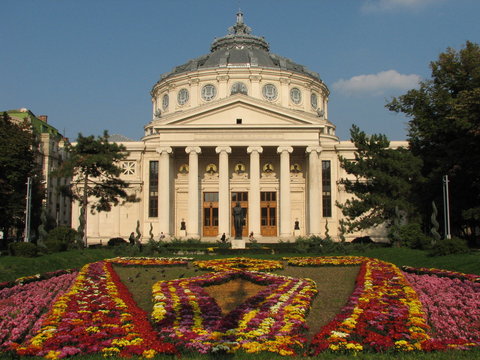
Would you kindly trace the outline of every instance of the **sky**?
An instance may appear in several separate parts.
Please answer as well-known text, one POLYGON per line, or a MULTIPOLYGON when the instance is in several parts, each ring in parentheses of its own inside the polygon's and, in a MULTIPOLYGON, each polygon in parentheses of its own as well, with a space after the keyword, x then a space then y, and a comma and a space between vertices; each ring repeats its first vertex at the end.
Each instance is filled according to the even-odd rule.
POLYGON ((341 140, 348 140, 350 125, 355 124, 368 134, 383 133, 391 140, 407 139, 407 118, 402 114, 391 113, 384 107, 388 101, 418 86, 418 81, 430 79, 429 64, 448 48, 461 49, 467 40, 480 44, 480 0, 182 0, 0 0, 0 110, 27 108, 37 115, 48 115, 48 122, 73 141, 80 132, 84 135, 101 135, 104 130, 138 140, 143 136, 143 128, 152 118, 150 91, 162 74, 191 59, 208 53, 213 39, 226 35, 228 27, 234 24, 238 9, 243 10, 245 23, 252 28, 252 34, 266 37, 272 53, 287 57, 317 72, 330 89, 329 106, 329 119, 337 128, 337 134, 341 140))

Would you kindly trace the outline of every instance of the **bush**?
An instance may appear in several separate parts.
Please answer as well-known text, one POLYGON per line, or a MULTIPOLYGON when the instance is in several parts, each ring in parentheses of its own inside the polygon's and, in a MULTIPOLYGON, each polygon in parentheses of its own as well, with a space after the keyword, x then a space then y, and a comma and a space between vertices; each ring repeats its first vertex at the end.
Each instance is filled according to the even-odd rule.
POLYGON ((362 237, 358 237, 354 238, 351 242, 353 244, 372 244, 375 242, 368 236, 364 236, 362 237))
POLYGON ((49 231, 44 243, 47 249, 51 252, 58 252, 65 251, 69 248, 75 247, 78 239, 78 232, 71 228, 64 226, 59 226, 49 231))
POLYGON ((430 248, 432 241, 433 240, 422 232, 420 224, 416 223, 410 223, 405 225, 400 226, 396 229, 398 238, 400 239, 401 245, 413 249, 417 249, 424 250, 430 248))
POLYGON ((120 237, 116 237, 108 240, 108 246, 115 246, 128 245, 129 243, 127 241, 120 237))
POLYGON ((454 237, 450 239, 445 239, 438 241, 436 245, 430 250, 429 255, 432 256, 443 256, 453 254, 467 253, 471 251, 470 250, 467 245, 466 241, 457 237, 454 237))
POLYGON ((14 242, 9 244, 9 251, 12 256, 30 257, 34 257, 37 256, 38 252, 38 248, 34 243, 28 242, 14 242))

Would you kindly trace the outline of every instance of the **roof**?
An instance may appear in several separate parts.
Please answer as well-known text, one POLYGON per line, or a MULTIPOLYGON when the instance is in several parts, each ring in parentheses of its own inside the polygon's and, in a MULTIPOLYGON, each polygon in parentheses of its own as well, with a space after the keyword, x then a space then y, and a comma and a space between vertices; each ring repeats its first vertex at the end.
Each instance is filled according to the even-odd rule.
POLYGON ((214 40, 212 44, 210 53, 191 60, 184 64, 176 67, 170 72, 162 74, 160 81, 172 76, 183 73, 203 69, 226 67, 246 67, 244 66, 287 70, 306 75, 316 80, 320 80, 319 74, 308 69, 304 66, 296 63, 289 59, 269 52, 269 45, 266 40, 262 37, 251 35, 251 28, 244 24, 243 19, 243 13, 239 12, 237 16, 236 24, 228 29, 228 35, 214 40))
POLYGON ((25 109, 20 109, 18 110, 10 110, 6 111, 9 116, 15 119, 24 120, 29 121, 32 127, 33 133, 38 134, 47 133, 57 137, 63 137, 59 131, 54 127, 46 122, 41 120, 37 118, 35 114, 29 110, 25 109))

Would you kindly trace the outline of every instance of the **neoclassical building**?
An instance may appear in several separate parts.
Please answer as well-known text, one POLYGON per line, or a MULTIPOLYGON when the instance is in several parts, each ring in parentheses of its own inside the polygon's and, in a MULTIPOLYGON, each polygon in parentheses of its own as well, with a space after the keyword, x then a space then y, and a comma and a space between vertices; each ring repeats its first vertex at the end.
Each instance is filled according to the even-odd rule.
MULTIPOLYGON (((230 238, 234 232, 232 210, 238 201, 243 209, 244 217, 243 236, 247 237, 251 232, 258 241, 276 241, 302 235, 338 236, 338 225, 342 215, 335 203, 344 201, 347 195, 336 184, 345 175, 338 162, 338 155, 353 158, 354 147, 350 141, 340 141, 335 134, 335 125, 329 120, 328 109, 329 90, 318 74, 287 58, 271 53, 265 39, 251 34, 251 29, 243 23, 243 13, 238 13, 235 25, 228 29, 228 35, 214 40, 209 53, 191 60, 162 75, 152 88, 152 119, 144 128, 144 137, 139 142, 123 141, 129 153, 128 159, 121 164, 123 171, 122 178, 130 183, 130 191, 136 194, 140 201, 115 207, 111 212, 89 215, 87 231, 90 243, 119 236, 126 238, 139 224, 143 239, 148 239, 151 232, 157 240, 162 233, 167 237, 192 237, 213 240, 224 234, 230 238)), ((78 206, 73 210, 73 225, 78 226, 78 206)))

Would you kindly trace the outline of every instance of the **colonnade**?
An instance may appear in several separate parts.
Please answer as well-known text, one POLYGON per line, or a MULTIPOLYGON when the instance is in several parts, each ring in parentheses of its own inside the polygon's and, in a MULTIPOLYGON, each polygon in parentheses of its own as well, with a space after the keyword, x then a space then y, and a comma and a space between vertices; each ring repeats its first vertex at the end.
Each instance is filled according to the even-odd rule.
MULTIPOLYGON (((309 146, 306 150, 308 157, 308 234, 315 235, 320 235, 321 197, 321 176, 320 155, 322 148, 318 146, 309 146)), ((200 211, 201 193, 200 195, 198 158, 202 151, 200 146, 189 146, 184 149, 188 156, 189 167, 188 180, 188 209, 186 223, 187 237, 199 238, 201 234, 200 211)), ((293 230, 291 219, 291 192, 290 169, 290 154, 294 151, 292 146, 278 146, 277 151, 280 157, 279 229, 280 238, 288 238, 292 236, 293 230)), ((230 220, 231 210, 230 195, 229 156, 233 150, 230 146, 218 146, 214 149, 218 155, 219 195, 218 209, 219 215, 218 232, 230 236, 230 220)), ((171 234, 170 227, 172 212, 170 208, 172 203, 170 196, 170 159, 172 152, 172 147, 166 146, 155 149, 160 154, 159 173, 159 231, 165 234, 171 234)), ((259 237, 261 229, 260 196, 260 156, 263 152, 263 146, 249 146, 246 151, 250 156, 250 166, 249 213, 249 231, 253 233, 255 237, 259 237)))

